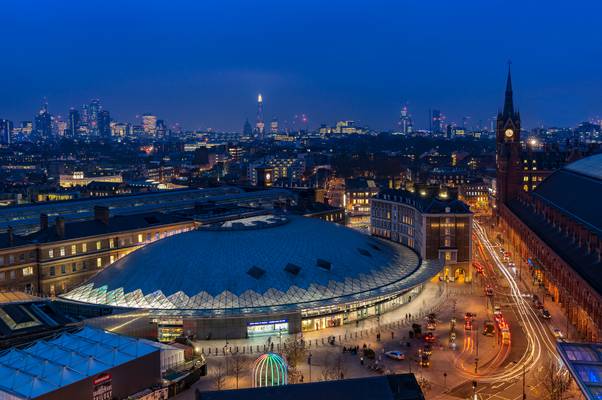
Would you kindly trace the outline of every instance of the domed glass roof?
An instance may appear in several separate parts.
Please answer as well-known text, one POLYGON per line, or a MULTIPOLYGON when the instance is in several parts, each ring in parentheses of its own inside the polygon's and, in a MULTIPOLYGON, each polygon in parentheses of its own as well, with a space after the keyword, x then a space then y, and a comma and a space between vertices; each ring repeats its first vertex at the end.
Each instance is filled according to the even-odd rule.
POLYGON ((180 234, 150 244, 119 260, 99 273, 87 283, 62 296, 67 299, 91 303, 136 308, 203 311, 215 314, 229 310, 256 311, 260 308, 303 308, 319 306, 328 299, 328 304, 356 300, 414 287, 437 273, 441 267, 438 262, 422 262, 413 250, 391 242, 383 241, 348 228, 316 219, 294 216, 263 216, 258 218, 232 222, 180 234))

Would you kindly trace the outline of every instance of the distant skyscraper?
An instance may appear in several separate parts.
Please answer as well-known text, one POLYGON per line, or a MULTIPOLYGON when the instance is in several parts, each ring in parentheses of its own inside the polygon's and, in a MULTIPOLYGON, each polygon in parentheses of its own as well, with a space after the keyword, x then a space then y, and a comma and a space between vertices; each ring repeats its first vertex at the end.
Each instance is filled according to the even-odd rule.
POLYGON ((44 139, 49 139, 52 135, 52 117, 48 111, 46 102, 44 103, 35 118, 35 130, 38 137, 44 139))
POLYGON ((432 112, 431 119, 431 133, 435 134, 439 134, 443 132, 443 128, 441 111, 439 110, 434 109, 432 112))
POLYGON ((97 128, 99 136, 107 137, 111 137, 111 128, 110 126, 111 120, 109 111, 105 110, 101 110, 97 115, 97 128))
POLYGON ((253 130, 249 121, 248 118, 245 121, 243 128, 243 136, 247 137, 251 137, 253 134, 253 130))
POLYGON ((91 132, 97 134, 99 133, 98 125, 98 121, 99 115, 102 109, 102 107, 99 99, 94 99, 90 101, 89 110, 89 117, 88 126, 91 132))
POLYGON ((156 135, 157 127, 157 116, 146 113, 142 117, 143 127, 145 134, 149 135, 154 136, 156 135))
POLYGON ((72 137, 76 137, 78 134, 79 129, 80 125, 80 115, 79 111, 73 108, 71 108, 69 112, 67 132, 67 135, 72 137))
POLYGON ((275 118, 273 119, 272 120, 270 126, 270 132, 274 134, 278 133, 279 131, 279 124, 277 119, 275 118))
POLYGON ((263 137, 265 129, 264 117, 263 112, 263 101, 262 96, 260 93, 258 96, 257 116, 256 127, 256 131, 259 137, 263 137))
POLYGON ((167 133, 167 129, 164 120, 160 119, 158 119, 156 125, 156 135, 159 137, 165 137, 167 133))
POLYGON ((412 120, 407 107, 408 106, 404 105, 401 110, 399 123, 401 132, 404 134, 409 134, 411 133, 413 129, 413 125, 412 120))
POLYGON ((0 119, 0 143, 7 145, 10 145, 12 141, 12 132, 14 127, 12 121, 5 119, 0 119))
POLYGON ((33 122, 31 121, 22 121, 20 125, 22 135, 28 136, 32 134, 33 130, 33 122))

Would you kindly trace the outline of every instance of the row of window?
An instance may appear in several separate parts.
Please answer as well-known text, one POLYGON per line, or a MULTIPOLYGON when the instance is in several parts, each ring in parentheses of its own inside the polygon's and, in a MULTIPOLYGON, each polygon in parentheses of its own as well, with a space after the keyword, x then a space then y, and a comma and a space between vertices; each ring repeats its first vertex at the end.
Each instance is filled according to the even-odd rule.
MULTIPOLYGON (((74 262, 70 264, 63 264, 59 266, 50 266, 48 269, 48 276, 57 276, 57 274, 63 275, 68 273, 74 273, 78 271, 78 263, 74 262)), ((81 269, 86 270, 89 268, 91 260, 84 260, 80 266, 81 269)), ((103 268, 103 262, 101 257, 96 257, 95 262, 96 268, 103 268)), ((109 263, 113 263, 115 260, 115 256, 111 255, 109 258, 109 263)))
POLYGON ((35 259, 35 252, 30 252, 26 253, 21 253, 17 255, 13 254, 10 254, 6 256, 0 256, 0 266, 7 265, 15 264, 15 263, 18 258, 18 262, 21 263, 25 262, 27 258, 27 260, 31 260, 35 259))
MULTIPOLYGON (((22 276, 25 277, 33 275, 34 271, 33 272, 33 267, 29 266, 21 269, 22 276)), ((16 274, 17 270, 10 270, 12 271, 8 271, 8 279, 12 280, 16 279, 16 274)), ((1 273, 0 271, 0 281, 4 281, 7 280, 7 273, 6 271, 2 271, 1 273)))
MULTIPOLYGON (((122 248, 127 245, 140 244, 160 239, 190 230, 190 228, 176 230, 160 232, 155 232, 154 235, 150 232, 143 234, 141 233, 134 237, 130 236, 126 238, 119 238, 119 244, 122 248)), ((67 250, 70 250, 69 255, 75 255, 88 252, 88 243, 81 243, 79 252, 78 249, 78 245, 74 244, 69 247, 63 246, 57 249, 48 249, 48 258, 63 257, 67 255, 67 250)), ((110 238, 107 240, 99 240, 94 243, 94 247, 97 252, 103 249, 103 244, 111 249, 115 248, 116 243, 114 238, 110 238)))

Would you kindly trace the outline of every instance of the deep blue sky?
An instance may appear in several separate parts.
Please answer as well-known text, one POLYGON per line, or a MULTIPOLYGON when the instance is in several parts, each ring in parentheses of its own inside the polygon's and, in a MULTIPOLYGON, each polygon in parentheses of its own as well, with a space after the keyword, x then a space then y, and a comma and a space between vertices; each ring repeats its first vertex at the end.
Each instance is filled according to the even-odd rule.
POLYGON ((439 108, 454 122, 469 114, 474 122, 492 117, 502 102, 507 59, 512 59, 516 102, 521 110, 524 125, 569 125, 602 114, 602 2, 598 0, 567 2, 531 0, 417 1, 345 0, 260 0, 120 1, 3 0, 0 27, 0 116, 14 120, 31 119, 43 96, 48 98, 51 112, 65 116, 67 109, 97 96, 117 120, 133 120, 136 113, 153 112, 171 124, 179 121, 184 127, 240 130, 245 117, 254 118, 256 93, 264 94, 266 120, 276 115, 283 122, 299 112, 308 114, 312 126, 345 118, 355 119, 375 128, 389 129, 396 121, 401 104, 407 102, 418 127, 426 127, 428 108, 439 108))

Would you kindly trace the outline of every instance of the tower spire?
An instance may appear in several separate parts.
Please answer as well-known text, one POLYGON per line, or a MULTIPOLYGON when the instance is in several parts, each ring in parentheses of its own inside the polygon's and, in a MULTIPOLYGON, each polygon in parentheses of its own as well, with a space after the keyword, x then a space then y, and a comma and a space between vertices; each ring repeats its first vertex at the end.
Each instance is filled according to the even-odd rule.
POLYGON ((508 72, 506 85, 505 98, 503 112, 503 116, 509 116, 514 114, 513 93, 512 89, 511 68, 511 63, 509 60, 508 65, 508 72))

